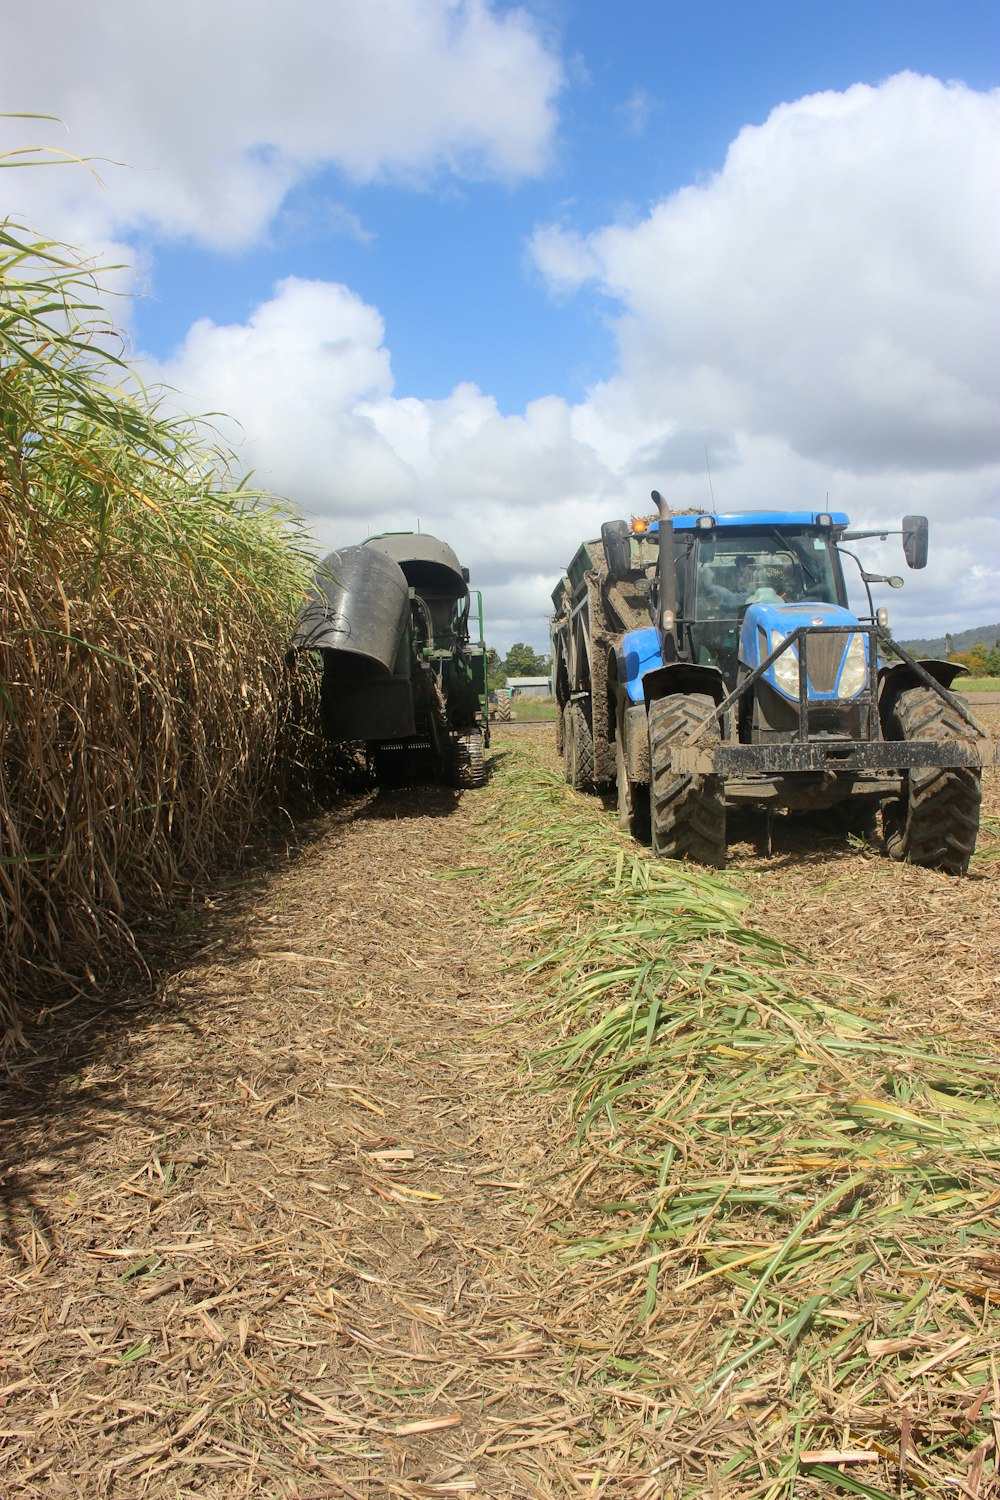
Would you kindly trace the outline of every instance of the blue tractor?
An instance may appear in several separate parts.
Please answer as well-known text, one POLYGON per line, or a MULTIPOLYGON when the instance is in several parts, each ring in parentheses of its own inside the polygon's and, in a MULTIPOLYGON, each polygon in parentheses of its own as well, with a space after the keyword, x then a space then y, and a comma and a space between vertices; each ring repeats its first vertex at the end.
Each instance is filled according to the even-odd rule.
MULTIPOLYGON (((966 872, 978 835, 981 767, 997 763, 997 751, 950 685, 965 668, 945 661, 914 659, 888 636, 886 610, 873 608, 871 583, 900 587, 903 579, 866 573, 844 543, 886 532, 852 532, 842 512, 768 511, 671 515, 660 494, 652 492, 659 513, 647 522, 606 522, 600 540, 581 546, 553 595, 553 674, 560 711, 556 728, 568 781, 579 789, 616 786, 620 823, 651 843, 654 854, 720 867, 725 863, 727 809, 744 805, 795 810, 828 809, 843 827, 871 833, 879 812, 890 856, 958 874, 966 872), (843 556, 853 558, 868 598, 868 614, 856 615, 848 605, 843 556)), ((903 552, 911 569, 926 566, 927 519, 910 515, 902 523, 903 552)))

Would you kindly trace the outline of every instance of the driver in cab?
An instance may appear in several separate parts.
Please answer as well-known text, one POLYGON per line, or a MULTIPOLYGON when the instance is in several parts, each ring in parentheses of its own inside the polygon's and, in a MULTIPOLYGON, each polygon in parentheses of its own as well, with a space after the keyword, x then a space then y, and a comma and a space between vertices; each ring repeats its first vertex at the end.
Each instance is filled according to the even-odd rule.
POLYGON ((753 558, 746 554, 738 554, 734 560, 732 587, 714 586, 706 582, 703 589, 722 618, 736 618, 746 606, 755 603, 780 603, 788 594, 774 586, 780 581, 777 576, 759 567, 753 558))

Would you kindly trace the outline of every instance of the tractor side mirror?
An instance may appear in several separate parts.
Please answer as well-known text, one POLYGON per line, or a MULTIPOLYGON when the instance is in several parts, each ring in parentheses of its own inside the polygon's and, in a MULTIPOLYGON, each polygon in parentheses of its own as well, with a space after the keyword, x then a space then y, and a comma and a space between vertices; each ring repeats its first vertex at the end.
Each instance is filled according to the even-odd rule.
POLYGON ((601 538, 604 549, 609 576, 612 582, 618 582, 631 571, 631 534, 627 523, 623 520, 604 522, 601 528, 601 538))
POLYGON ((928 521, 926 516, 908 515, 902 518, 902 537, 904 554, 908 565, 911 569, 921 569, 926 566, 928 553, 928 521))

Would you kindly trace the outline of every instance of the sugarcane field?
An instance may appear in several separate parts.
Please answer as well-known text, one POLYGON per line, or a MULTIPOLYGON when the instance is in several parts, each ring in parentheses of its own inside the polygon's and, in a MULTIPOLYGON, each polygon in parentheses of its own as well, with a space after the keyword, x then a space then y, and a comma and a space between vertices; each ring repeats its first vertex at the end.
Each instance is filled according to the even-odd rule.
MULTIPOLYGON (((1000 1496, 1000 769, 976 748, 1000 740, 1000 701, 902 657, 884 670, 954 731, 946 803, 974 825, 936 864, 910 831, 921 809, 849 825, 840 807, 733 806, 689 858, 667 840, 652 697, 645 778, 629 766, 623 715, 648 714, 642 693, 618 698, 618 791, 598 766, 596 702, 576 685, 547 718, 489 711, 482 609, 471 604, 461 542, 408 531, 350 542, 321 565, 295 513, 240 479, 226 450, 137 385, 88 316, 91 271, 7 227, 0 236, 2 390, 0 700, 2 1218, 0 1224, 0 1496, 82 1500, 378 1500, 476 1495, 515 1500, 922 1500, 1000 1496), (636 834, 641 786, 653 800, 652 843, 636 834)), ((764 639, 760 660, 732 693, 714 664, 688 662, 688 716, 672 750, 688 781, 758 745, 723 738, 727 707, 809 628, 850 635, 859 673, 874 679, 877 625, 839 624, 830 598, 800 604, 813 622, 764 639)), ((660 587, 650 638, 674 641, 673 542, 724 549, 726 518, 671 520, 664 504, 647 574, 636 572, 624 534, 621 578, 660 587)), ((901 766, 917 785, 927 746, 902 718, 861 771, 866 814, 901 766)), ((811 527, 810 560, 847 518, 789 513, 778 541, 811 527)), ((848 693, 834 682, 822 713, 840 712, 848 693)), ((667 651, 650 679, 682 669, 667 651)))

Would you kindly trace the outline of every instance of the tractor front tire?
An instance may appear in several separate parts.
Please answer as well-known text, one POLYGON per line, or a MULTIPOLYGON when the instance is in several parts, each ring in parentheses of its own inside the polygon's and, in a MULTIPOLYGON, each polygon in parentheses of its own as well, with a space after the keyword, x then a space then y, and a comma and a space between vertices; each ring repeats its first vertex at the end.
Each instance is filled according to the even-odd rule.
MULTIPOLYGON (((714 700, 705 694, 676 694, 649 703, 650 790, 651 849, 655 857, 691 860, 706 866, 723 868, 726 854, 726 817, 721 781, 716 775, 700 776, 674 771, 671 766, 671 748, 687 744, 693 731, 714 706, 714 700)), ((719 742, 720 734, 715 721, 699 736, 698 746, 708 748, 719 742)))
MULTIPOLYGON (((912 767, 905 776, 903 796, 889 800, 883 807, 883 835, 887 852, 895 859, 957 875, 966 874, 977 840, 981 799, 980 772, 976 768, 912 767)), ((901 693, 893 709, 888 736, 896 740, 958 740, 975 745, 975 734, 950 704, 929 688, 917 686, 901 693)))

